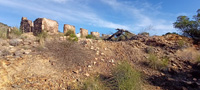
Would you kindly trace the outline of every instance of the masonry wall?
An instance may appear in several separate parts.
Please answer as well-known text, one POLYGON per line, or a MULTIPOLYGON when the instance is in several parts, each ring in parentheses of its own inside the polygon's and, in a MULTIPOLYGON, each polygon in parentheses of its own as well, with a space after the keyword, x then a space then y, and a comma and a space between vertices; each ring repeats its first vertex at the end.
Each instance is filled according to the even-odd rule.
POLYGON ((100 37, 100 33, 98 32, 91 32, 91 35, 96 37, 99 38, 100 37))
POLYGON ((81 37, 86 37, 88 34, 88 30, 86 29, 80 28, 80 31, 81 37))
POLYGON ((67 24, 64 24, 63 31, 63 33, 65 33, 69 31, 71 31, 75 34, 76 34, 75 31, 75 26, 67 24))
POLYGON ((33 30, 34 35, 36 35, 42 32, 43 31, 48 33, 49 34, 57 34, 58 32, 58 23, 56 21, 44 18, 39 18, 35 20, 34 23, 34 32, 33 30))
POLYGON ((20 25, 20 29, 21 29, 23 33, 30 32, 32 32, 34 28, 33 29, 33 24, 31 20, 29 20, 25 17, 22 17, 20 25))

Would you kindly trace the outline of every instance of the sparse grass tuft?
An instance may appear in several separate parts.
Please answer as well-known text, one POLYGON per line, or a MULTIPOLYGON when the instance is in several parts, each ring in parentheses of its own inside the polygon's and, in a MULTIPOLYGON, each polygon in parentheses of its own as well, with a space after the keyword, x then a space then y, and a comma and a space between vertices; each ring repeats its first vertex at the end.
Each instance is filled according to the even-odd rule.
POLYGON ((93 77, 88 79, 84 82, 83 83, 83 87, 82 85, 80 90, 110 90, 106 87, 105 86, 101 80, 100 81, 99 77, 93 77))
POLYGON ((7 34, 6 30, 0 30, 0 38, 5 39, 7 38, 7 34))
POLYGON ((199 63, 200 63, 200 56, 199 54, 196 58, 196 62, 199 63))
POLYGON ((186 43, 182 40, 179 40, 178 43, 179 48, 183 48, 185 44, 186 43))
POLYGON ((74 41, 72 42, 77 41, 78 41, 78 37, 77 37, 75 33, 74 35, 74 32, 70 30, 63 35, 68 36, 68 40, 70 41, 74 41))
POLYGON ((110 83, 114 85, 110 88, 112 89, 117 90, 142 90, 141 85, 142 84, 141 75, 139 72, 132 68, 132 66, 127 62, 122 62, 121 64, 117 65, 114 69, 112 73, 113 77, 113 80, 107 82, 111 82, 110 83))
POLYGON ((160 68, 159 67, 159 64, 157 56, 154 54, 149 54, 149 59, 148 57, 149 63, 148 64, 151 68, 156 69, 160 68))
POLYGON ((100 75, 100 78, 99 76, 94 78, 90 78, 84 82, 80 90, 142 90, 142 81, 140 72, 139 72, 132 68, 132 66, 127 62, 123 62, 119 64, 114 68, 113 67, 112 74, 112 75, 108 77, 106 76, 100 75))
POLYGON ((41 32, 41 33, 37 35, 38 41, 43 48, 44 45, 44 38, 45 40, 48 36, 47 32, 41 32))
POLYGON ((86 38, 89 39, 96 39, 96 37, 92 35, 87 35, 86 38))
POLYGON ((149 67, 154 68, 152 69, 162 70, 166 70, 168 66, 169 62, 169 59, 166 57, 165 57, 160 60, 158 58, 155 54, 149 54, 149 59, 148 57, 149 62, 148 63, 149 67))
POLYGON ((71 36, 69 35, 73 34, 75 33, 71 30, 68 31, 63 35, 67 36, 71 36))

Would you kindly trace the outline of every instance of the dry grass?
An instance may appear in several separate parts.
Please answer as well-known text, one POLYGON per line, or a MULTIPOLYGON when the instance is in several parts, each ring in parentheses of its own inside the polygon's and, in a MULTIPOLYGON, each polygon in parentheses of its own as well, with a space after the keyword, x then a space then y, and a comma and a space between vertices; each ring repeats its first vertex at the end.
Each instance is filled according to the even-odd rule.
POLYGON ((88 51, 82 48, 81 47, 78 43, 74 42, 66 41, 58 42, 60 41, 53 41, 45 43, 46 50, 45 48, 42 52, 49 56, 54 58, 56 60, 53 60, 55 63, 59 68, 59 69, 63 68, 61 69, 70 69, 77 66, 82 66, 86 64, 84 63, 94 58, 94 53, 90 51, 88 51))

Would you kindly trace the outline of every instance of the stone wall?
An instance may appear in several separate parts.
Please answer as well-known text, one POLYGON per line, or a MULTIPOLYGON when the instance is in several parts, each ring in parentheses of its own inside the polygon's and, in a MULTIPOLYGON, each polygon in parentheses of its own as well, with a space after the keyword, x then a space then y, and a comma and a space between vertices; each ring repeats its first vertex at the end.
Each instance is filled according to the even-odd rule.
POLYGON ((85 37, 88 36, 88 30, 86 29, 80 28, 81 37, 85 37))
POLYGON ((75 31, 75 26, 66 24, 64 24, 63 33, 65 33, 69 31, 71 31, 75 34, 76 34, 75 31))
POLYGON ((31 20, 29 20, 25 17, 22 17, 20 25, 20 29, 21 29, 23 33, 30 32, 32 32, 34 28, 33 29, 33 24, 31 20))
POLYGON ((42 32, 43 30, 43 32, 47 32, 49 34, 57 34, 58 32, 58 25, 57 21, 52 20, 44 18, 39 18, 35 20, 34 23, 34 30, 33 31, 34 35, 36 35, 42 32))
POLYGON ((98 32, 91 32, 91 35, 96 37, 99 38, 100 37, 100 33, 98 32))

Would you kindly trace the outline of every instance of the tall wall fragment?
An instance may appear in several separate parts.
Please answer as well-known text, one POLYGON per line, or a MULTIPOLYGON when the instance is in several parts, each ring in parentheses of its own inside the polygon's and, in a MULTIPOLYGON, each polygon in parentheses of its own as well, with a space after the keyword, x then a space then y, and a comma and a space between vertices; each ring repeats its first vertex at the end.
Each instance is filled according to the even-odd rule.
POLYGON ((21 29, 23 33, 30 32, 32 32, 34 28, 33 29, 33 24, 31 20, 29 20, 25 17, 22 17, 20 25, 20 29, 21 29))
POLYGON ((88 30, 86 29, 80 28, 81 37, 86 37, 88 34, 88 30))
POLYGON ((71 31, 75 34, 76 34, 75 31, 75 26, 66 24, 64 24, 63 33, 65 33, 69 31, 71 31))

